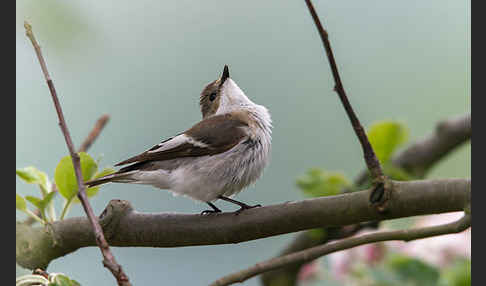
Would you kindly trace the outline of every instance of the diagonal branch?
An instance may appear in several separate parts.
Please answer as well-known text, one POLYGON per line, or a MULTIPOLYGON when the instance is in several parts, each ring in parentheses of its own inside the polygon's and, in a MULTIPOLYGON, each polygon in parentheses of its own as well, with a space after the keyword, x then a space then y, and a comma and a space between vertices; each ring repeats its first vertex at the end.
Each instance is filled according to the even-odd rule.
POLYGON ((106 124, 109 120, 110 116, 108 114, 104 114, 96 121, 95 125, 91 131, 81 145, 81 146, 78 150, 78 152, 86 152, 97 138, 103 129, 106 124))
POLYGON ((282 256, 258 263, 250 268, 225 276, 210 284, 210 286, 224 286, 233 284, 238 282, 242 282, 252 277, 274 269, 297 263, 306 263, 325 255, 335 252, 355 247, 361 245, 378 242, 395 240, 407 242, 413 240, 442 235, 462 232, 471 226, 471 214, 465 214, 462 218, 454 222, 437 226, 428 227, 413 229, 407 229, 395 231, 386 231, 373 233, 345 239, 332 243, 311 248, 305 250, 282 256))
MULTIPOLYGON (((420 178, 425 177, 430 168, 464 143, 470 140, 472 135, 471 114, 465 114, 446 119, 441 121, 437 124, 435 129, 432 133, 417 141, 401 152, 392 158, 392 164, 399 167, 420 178)), ((355 181, 355 185, 360 185, 365 184, 368 179, 368 171, 362 171, 357 177, 355 181)))
POLYGON ((122 268, 116 261, 110 250, 96 216, 94 214, 85 192, 85 187, 81 170, 80 159, 79 155, 75 151, 74 146, 69 133, 56 92, 53 82, 48 72, 46 64, 41 52, 41 50, 33 34, 31 25, 25 21, 24 24, 27 36, 31 41, 37 56, 52 97, 59 120, 59 124, 65 139, 69 151, 71 156, 76 176, 78 188, 78 193, 77 195, 87 215, 96 236, 96 241, 101 251, 104 258, 103 262, 104 266, 108 268, 116 278, 119 285, 131 285, 127 275, 123 272, 122 268))
MULTIPOLYGON (((434 131, 412 144, 407 148, 393 157, 392 160, 393 165, 402 168, 408 172, 414 174, 420 178, 424 178, 430 168, 453 151, 466 142, 470 140, 472 132, 471 127, 471 114, 467 114, 443 120, 438 123, 434 131)), ((369 222, 365 224, 350 225, 345 227, 329 228, 325 229, 327 236, 321 240, 314 239, 305 232, 300 233, 296 237, 279 255, 282 256, 326 243, 333 240, 340 239, 351 236, 366 227, 377 227, 379 223, 377 220, 375 223, 369 222)), ((261 280, 264 285, 272 285, 272 281, 288 281, 289 285, 294 285, 299 271, 303 264, 297 263, 265 273, 261 276, 261 280)), ((366 184, 369 178, 367 170, 363 170, 355 180, 355 185, 362 186, 366 184)))
MULTIPOLYGON (((174 247, 236 243, 321 227, 345 226, 363 222, 456 211, 461 211, 470 203, 471 183, 470 179, 441 179, 403 182, 393 181, 387 182, 394 195, 390 199, 391 211, 385 214, 377 213, 368 201, 368 190, 333 196, 316 198, 267 206, 246 210, 240 214, 228 213, 206 216, 195 214, 151 213, 141 213, 134 210, 128 201, 112 200, 100 217, 100 223, 107 239, 112 246, 132 247, 174 247)), ((17 224, 16 234, 17 238, 16 261, 22 266, 30 269, 46 267, 52 260, 70 253, 82 247, 96 246, 95 236, 86 218, 71 218, 52 223, 52 233, 45 232, 42 227, 33 227, 17 224)))
POLYGON ((431 167, 459 146, 470 140, 472 135, 471 113, 453 117, 442 121, 438 123, 434 132, 420 140, 396 156, 391 162, 395 165, 400 166, 415 175, 420 177, 424 177, 431 167))
POLYGON ((338 93, 339 97, 350 120, 353 128, 361 144, 363 151, 366 164, 376 183, 384 183, 384 175, 380 164, 368 139, 366 134, 349 101, 346 95, 338 70, 328 37, 328 33, 323 27, 315 10, 311 1, 309 0, 305 0, 306 3, 312 17, 317 28, 325 49, 335 83, 334 90, 338 93))
MULTIPOLYGON (((81 146, 78 150, 78 152, 86 152, 97 138, 108 121, 109 120, 109 116, 110 115, 106 114, 100 117, 95 124, 95 125, 89 134, 86 138, 81 146)), ((33 217, 29 216, 23 223, 30 225, 34 224, 36 221, 33 217)), ((55 184, 56 183, 53 183, 51 188, 51 192, 57 192, 57 188, 55 184)), ((36 210, 35 208, 34 213, 39 216, 40 212, 37 208, 36 210)))

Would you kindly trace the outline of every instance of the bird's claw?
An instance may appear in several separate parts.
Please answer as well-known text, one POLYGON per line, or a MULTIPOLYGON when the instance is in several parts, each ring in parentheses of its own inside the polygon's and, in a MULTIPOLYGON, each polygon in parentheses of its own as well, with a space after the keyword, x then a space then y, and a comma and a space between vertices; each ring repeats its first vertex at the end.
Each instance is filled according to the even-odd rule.
POLYGON ((201 215, 206 215, 218 213, 221 213, 221 210, 205 210, 201 212, 201 215))

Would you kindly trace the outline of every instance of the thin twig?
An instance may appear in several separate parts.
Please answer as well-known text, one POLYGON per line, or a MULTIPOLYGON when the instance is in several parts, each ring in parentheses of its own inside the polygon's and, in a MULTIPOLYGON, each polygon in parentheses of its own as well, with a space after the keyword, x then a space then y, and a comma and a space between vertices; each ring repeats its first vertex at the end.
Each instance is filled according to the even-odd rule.
POLYGON ((335 83, 334 91, 337 92, 347 114, 351 122, 353 128, 361 144, 364 154, 366 164, 372 175, 373 179, 377 182, 383 183, 384 175, 380 164, 360 122, 353 110, 353 109, 346 95, 338 70, 328 38, 328 34, 322 25, 310 0, 305 0, 312 17, 317 28, 324 46, 329 62, 335 83))
POLYGON ((252 277, 271 270, 296 263, 304 263, 309 262, 324 255, 366 244, 379 242, 395 240, 407 242, 413 240, 442 235, 462 232, 471 226, 471 214, 465 214, 462 218, 454 222, 437 226, 427 227, 422 228, 391 231, 378 232, 345 239, 332 243, 311 248, 287 255, 275 258, 262 262, 258 263, 251 267, 241 271, 225 276, 210 284, 210 286, 219 286, 230 285, 238 282, 242 282, 252 277))
POLYGON ((105 126, 109 119, 109 115, 105 114, 100 117, 97 121, 95 125, 87 137, 81 145, 81 146, 78 151, 79 152, 85 152, 89 149, 92 144, 96 139, 105 126))
MULTIPOLYGON (((78 152, 85 152, 90 148, 92 144, 97 138, 101 132, 108 121, 109 120, 109 116, 110 115, 106 114, 100 117, 95 124, 93 128, 86 138, 81 146, 78 150, 78 152)), ((31 225, 37 221, 34 218, 29 216, 23 223, 27 225, 31 225)), ((51 192, 57 192, 57 188, 55 184, 56 183, 53 183, 51 188, 51 192)), ((40 216, 40 212, 37 208, 35 211, 34 209, 34 214, 40 216)))
POLYGON ((59 124, 65 139, 69 151, 71 156, 77 180, 78 190, 77 196, 81 202, 90 222, 95 234, 96 240, 104 258, 103 261, 104 266, 108 268, 115 277, 119 285, 131 285, 127 276, 123 271, 121 266, 116 261, 109 248, 109 246, 105 238, 101 227, 90 205, 85 192, 85 187, 81 170, 80 161, 80 157, 75 151, 62 111, 53 82, 49 74, 39 46, 33 34, 31 25, 25 21, 24 24, 27 36, 31 41, 37 56, 52 97, 59 120, 59 124))

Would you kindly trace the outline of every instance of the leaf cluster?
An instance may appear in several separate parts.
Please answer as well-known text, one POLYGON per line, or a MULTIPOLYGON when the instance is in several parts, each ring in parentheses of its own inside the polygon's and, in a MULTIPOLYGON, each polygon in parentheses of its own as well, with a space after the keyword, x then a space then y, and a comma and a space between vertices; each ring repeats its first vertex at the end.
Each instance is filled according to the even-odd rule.
MULTIPOLYGON (((387 176, 394 180, 410 180, 414 177, 401 168, 392 165, 390 160, 399 147, 408 141, 408 130, 405 125, 397 121, 385 120, 373 124, 368 128, 367 133, 368 138, 387 176)), ((299 188, 306 196, 315 197, 328 196, 340 194, 344 191, 353 191, 358 190, 358 186, 353 184, 351 180, 343 173, 334 171, 329 171, 319 168, 311 168, 303 175, 297 178, 296 183, 299 188)), ((369 186, 359 186, 361 188, 369 186)))
MULTIPOLYGON (((31 195, 24 196, 25 198, 16 193, 16 208, 25 213, 43 225, 56 220, 56 216, 54 207, 53 200, 58 192, 64 200, 63 208, 59 219, 63 219, 66 215, 71 207, 72 203, 79 203, 77 197, 78 187, 74 169, 71 157, 69 155, 62 158, 56 166, 54 174, 54 178, 55 186, 51 183, 46 173, 39 170, 32 166, 27 167, 16 170, 17 176, 26 183, 39 186, 41 192, 40 197, 31 195), (41 218, 28 208, 27 201, 41 213, 41 218)), ((85 152, 79 152, 80 157, 83 180, 86 181, 104 176, 114 172, 115 170, 111 168, 104 168, 98 172, 98 163, 89 155, 85 152)), ((85 189, 88 197, 93 197, 98 193, 99 187, 98 186, 85 189)))

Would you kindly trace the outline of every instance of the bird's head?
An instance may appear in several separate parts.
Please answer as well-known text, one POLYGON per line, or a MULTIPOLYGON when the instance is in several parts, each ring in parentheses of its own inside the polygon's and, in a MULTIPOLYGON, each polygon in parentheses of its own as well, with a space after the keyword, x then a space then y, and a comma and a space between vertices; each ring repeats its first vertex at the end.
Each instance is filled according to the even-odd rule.
POLYGON ((225 64, 221 77, 208 84, 201 93, 200 98, 200 106, 203 117, 204 118, 217 114, 228 112, 242 106, 254 104, 248 98, 232 79, 230 78, 228 66, 225 64))

